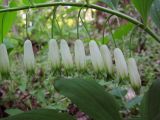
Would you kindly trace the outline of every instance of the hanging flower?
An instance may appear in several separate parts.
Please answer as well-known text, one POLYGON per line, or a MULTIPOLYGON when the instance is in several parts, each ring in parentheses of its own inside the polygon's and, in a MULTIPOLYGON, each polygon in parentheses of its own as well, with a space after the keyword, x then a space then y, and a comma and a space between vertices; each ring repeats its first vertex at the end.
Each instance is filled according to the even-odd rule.
POLYGON ((74 50, 75 54, 75 63, 78 70, 84 70, 86 66, 86 58, 84 46, 82 41, 80 40, 76 40, 75 42, 75 46, 74 50))
POLYGON ((61 68, 60 67, 60 53, 57 42, 57 41, 53 39, 49 41, 49 47, 48 58, 51 64, 53 69, 61 68))
POLYGON ((4 75, 9 73, 10 66, 8 54, 5 44, 1 44, 0 47, 0 72, 3 76, 4 75))
POLYGON ((112 58, 111 54, 107 45, 102 45, 100 48, 101 54, 104 62, 105 68, 108 72, 110 75, 113 71, 113 67, 112 58))
POLYGON ((73 68, 73 61, 71 53, 68 45, 66 41, 65 40, 61 40, 60 47, 60 51, 62 59, 62 63, 65 69, 69 69, 73 68))
POLYGON ((131 85, 135 91, 139 90, 141 86, 141 81, 137 66, 136 62, 134 58, 129 58, 128 61, 128 66, 129 76, 131 84, 131 85))
POLYGON ((91 59, 92 64, 95 71, 98 72, 104 70, 104 65, 101 53, 100 52, 99 48, 97 44, 94 40, 93 40, 89 42, 89 46, 91 59))
POLYGON ((123 79, 128 76, 127 64, 126 63, 124 56, 122 52, 119 48, 116 48, 114 51, 114 56, 115 60, 116 68, 117 73, 120 78, 123 79))
POLYGON ((35 59, 33 51, 32 44, 30 40, 26 40, 24 44, 24 64, 26 71, 34 71, 35 63, 35 59))

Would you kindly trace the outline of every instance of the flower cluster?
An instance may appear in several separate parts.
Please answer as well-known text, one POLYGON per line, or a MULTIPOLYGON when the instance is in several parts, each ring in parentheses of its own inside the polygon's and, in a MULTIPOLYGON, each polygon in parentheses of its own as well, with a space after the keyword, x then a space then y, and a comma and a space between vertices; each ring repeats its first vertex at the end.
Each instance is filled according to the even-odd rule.
MULTIPOLYGON (((133 89, 138 90, 141 86, 141 81, 136 62, 134 58, 129 58, 127 63, 126 61, 123 53, 119 48, 115 48, 113 52, 113 57, 115 62, 115 66, 113 63, 112 55, 107 45, 102 45, 99 47, 95 41, 91 40, 89 43, 89 53, 90 51, 89 59, 95 73, 102 73, 100 72, 106 73, 110 75, 113 75, 114 71, 116 72, 116 76, 120 79, 122 80, 128 78, 130 78, 130 82, 133 89)), ((56 40, 53 39, 49 41, 48 60, 53 71, 54 70, 59 70, 63 67, 66 71, 71 70, 75 67, 78 71, 86 71, 87 67, 87 60, 88 56, 86 54, 84 45, 82 41, 80 40, 76 40, 74 46, 74 55, 73 57, 67 42, 65 40, 61 40, 60 43, 60 47, 58 44, 56 40)), ((34 71, 35 67, 35 58, 33 50, 31 41, 30 40, 26 40, 24 44, 24 66, 26 71, 34 71)), ((9 73, 10 68, 8 55, 5 44, 1 44, 0 47, 0 73, 3 74, 9 73)))

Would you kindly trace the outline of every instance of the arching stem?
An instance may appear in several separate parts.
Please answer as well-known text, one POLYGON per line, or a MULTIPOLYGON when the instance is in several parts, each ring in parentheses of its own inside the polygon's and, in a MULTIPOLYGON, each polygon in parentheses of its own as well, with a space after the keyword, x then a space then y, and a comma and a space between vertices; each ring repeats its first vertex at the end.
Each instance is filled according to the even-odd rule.
POLYGON ((115 15, 121 18, 125 19, 130 22, 136 25, 137 25, 153 37, 156 41, 160 43, 160 39, 150 28, 145 26, 144 24, 133 18, 125 14, 115 10, 109 9, 111 8, 106 8, 98 5, 92 4, 77 3, 69 2, 54 2, 52 3, 46 3, 40 4, 36 4, 33 6, 25 6, 21 7, 9 8, 2 9, 1 8, 0 13, 7 12, 16 11, 23 10, 31 8, 40 8, 44 7, 57 6, 69 6, 84 7, 90 8, 105 12, 115 15))

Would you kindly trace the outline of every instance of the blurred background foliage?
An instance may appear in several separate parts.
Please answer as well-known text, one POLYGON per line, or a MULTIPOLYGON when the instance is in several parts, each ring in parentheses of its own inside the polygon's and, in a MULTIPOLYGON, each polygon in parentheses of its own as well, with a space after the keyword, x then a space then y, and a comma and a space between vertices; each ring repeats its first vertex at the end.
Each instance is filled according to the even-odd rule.
MULTIPOLYGON (((35 95, 42 107, 43 106, 51 107, 57 108, 64 109, 69 100, 59 100, 59 96, 56 94, 46 102, 46 98, 42 97, 47 91, 54 92, 53 87, 47 87, 51 86, 49 80, 53 79, 52 78, 49 72, 43 73, 43 69, 49 71, 48 68, 47 63, 48 41, 53 38, 57 40, 63 39, 67 40, 72 50, 73 42, 78 38, 84 41, 87 45, 90 40, 96 40, 98 44, 107 44, 112 51, 116 46, 122 49, 126 57, 134 56, 138 62, 140 72, 142 79, 142 83, 144 87, 149 83, 156 79, 160 79, 160 44, 158 43, 151 37, 141 29, 125 20, 109 14, 91 9, 82 8, 80 15, 82 17, 78 19, 78 15, 80 8, 76 7, 67 6, 58 6, 54 15, 54 7, 37 8, 15 12, 7 13, 5 16, 5 21, 2 25, 0 20, 0 26, 4 26, 3 27, 3 41, 6 45, 10 55, 10 59, 12 67, 12 78, 16 81, 19 86, 20 90, 24 91, 26 86, 26 78, 24 75, 24 70, 22 70, 23 64, 22 56, 23 52, 23 45, 25 40, 29 39, 32 41, 37 63, 36 66, 36 75, 32 82, 39 80, 41 84, 40 87, 36 84, 34 85, 39 88, 31 94, 35 95), (46 92, 45 90, 40 88, 46 88, 46 92), (25 20, 27 15, 27 21, 25 20), (110 18, 107 22, 107 20, 110 16, 110 18), (44 78, 46 80, 43 82, 44 78), (54 16, 54 20, 52 20, 54 16), (9 26, 11 29, 9 30, 9 26)), ((137 13, 135 8, 130 0, 113 0, 112 2, 109 0, 87 0, 92 3, 105 7, 109 7, 120 11, 128 15, 141 21, 140 14, 137 13)), ((32 2, 25 0, 0 0, 0 8, 3 8, 9 5, 9 7, 16 7, 32 5, 47 2, 81 2, 86 3, 86 0, 31 0, 32 2)), ((160 13, 159 11, 158 0, 155 0, 154 6, 157 6, 157 8, 151 8, 151 14, 153 21, 151 21, 150 15, 147 23, 146 13, 144 16, 145 22, 149 26, 160 36, 159 23, 159 16, 154 12, 160 13)), ((140 101, 139 96, 136 100, 128 103, 127 107, 131 108, 140 101)), ((105 83, 103 80, 99 83, 103 85, 109 84, 112 87, 111 83, 105 83)), ((115 96, 120 96, 115 90, 112 91, 115 96)), ((0 13, 0 18, 3 17, 3 13, 0 13)), ((121 90, 123 94, 126 91, 121 90)), ((2 42, 2 34, 0 35, 2 42)), ((28 107, 31 103, 27 103, 28 107)), ((35 104, 35 108, 39 105, 35 104)), ((0 31, 2 33, 2 28, 0 31)))

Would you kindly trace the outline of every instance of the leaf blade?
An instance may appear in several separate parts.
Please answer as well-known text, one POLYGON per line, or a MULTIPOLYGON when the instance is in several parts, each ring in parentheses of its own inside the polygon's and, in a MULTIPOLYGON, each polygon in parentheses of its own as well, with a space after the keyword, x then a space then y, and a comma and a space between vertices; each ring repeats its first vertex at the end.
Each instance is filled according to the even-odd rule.
POLYGON ((105 3, 107 4, 105 5, 107 5, 113 9, 116 9, 118 6, 119 0, 100 0, 105 3))
POLYGON ((142 18, 145 25, 147 25, 147 21, 148 17, 152 4, 154 0, 132 0, 132 2, 138 11, 141 15, 142 18))
POLYGON ((159 23, 160 19, 160 6, 159 8, 160 4, 160 0, 154 0, 153 4, 151 8, 151 13, 150 14, 152 19, 155 24, 155 26, 156 24, 159 29, 160 29, 160 21, 159 23))
POLYGON ((95 119, 96 120, 107 120, 105 119, 114 120, 119 120, 121 119, 119 113, 119 106, 111 95, 106 93, 102 87, 95 82, 91 80, 77 80, 71 79, 69 80, 57 80, 55 83, 55 88, 62 94, 69 98, 75 104, 84 112, 88 114, 90 117, 95 119), (98 113, 97 111, 98 109, 98 113))
MULTIPOLYGON (((13 24, 16 19, 17 12, 6 12, 4 13, 0 13, 0 34, 1 32, 0 37, 0 42, 1 44, 4 38, 7 34, 10 29, 11 29, 13 24)), ((15 6, 14 1, 11 1, 10 3, 10 7, 14 7, 15 6)))
POLYGON ((50 109, 40 109, 38 110, 31 110, 33 111, 26 112, 16 115, 6 118, 2 119, 3 120, 76 120, 74 119, 70 116, 64 113, 59 113, 58 111, 50 109))
POLYGON ((158 80, 154 82, 151 86, 149 90, 145 95, 142 101, 141 106, 141 111, 143 112, 141 112, 143 120, 155 120, 153 119, 157 120, 157 118, 160 118, 160 101, 159 103, 160 99, 160 95, 158 91, 160 91, 160 80, 158 80))

